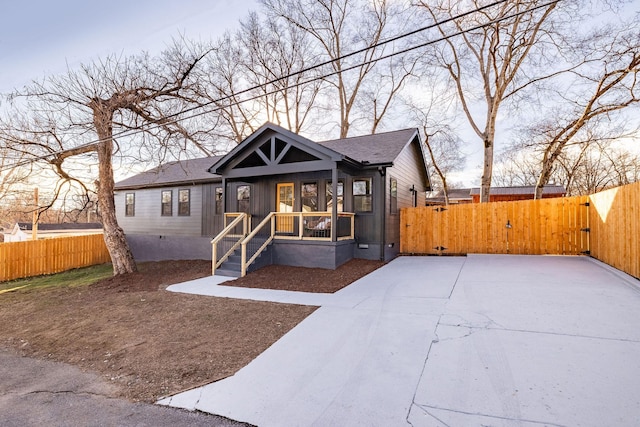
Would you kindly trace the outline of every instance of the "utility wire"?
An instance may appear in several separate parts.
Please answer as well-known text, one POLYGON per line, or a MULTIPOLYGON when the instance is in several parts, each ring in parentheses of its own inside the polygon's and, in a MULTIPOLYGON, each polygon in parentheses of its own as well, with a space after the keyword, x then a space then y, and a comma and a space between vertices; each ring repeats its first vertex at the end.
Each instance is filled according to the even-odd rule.
MULTIPOLYGON (((167 116, 162 118, 163 124, 142 125, 137 128, 124 130, 113 134, 110 138, 93 140, 68 149, 53 151, 44 155, 33 157, 13 165, 0 166, 0 172, 22 166, 60 154, 70 151, 84 148, 121 137, 131 136, 144 132, 157 129, 186 120, 221 110, 226 107, 237 105, 280 92, 283 89, 275 89, 258 94, 242 100, 235 100, 222 107, 218 107, 195 113, 191 115, 178 118, 184 114, 215 104, 230 100, 238 96, 308 72, 331 64, 338 61, 369 51, 378 47, 470 15, 505 2, 509 0, 499 0, 489 4, 403 34, 341 56, 337 58, 309 67, 243 90, 167 116)), ((522 11, 498 18, 476 26, 469 28, 432 40, 360 63, 315 77, 304 81, 288 85, 287 88, 302 86, 338 74, 409 52, 418 49, 473 31, 549 6, 562 0, 553 0, 522 11)))

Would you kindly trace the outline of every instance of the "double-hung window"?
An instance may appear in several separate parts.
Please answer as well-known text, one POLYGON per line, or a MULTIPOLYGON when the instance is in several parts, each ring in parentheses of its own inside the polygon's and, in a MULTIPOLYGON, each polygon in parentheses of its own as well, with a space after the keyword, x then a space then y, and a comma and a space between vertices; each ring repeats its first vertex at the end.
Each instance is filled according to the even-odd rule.
POLYGON ((172 216, 172 190, 163 190, 161 193, 161 216, 172 216))
POLYGON ((301 194, 302 212, 314 212, 318 211, 318 187, 317 183, 303 183, 301 187, 301 194))
MULTIPOLYGON (((335 199, 337 204, 337 212, 343 212, 344 200, 344 184, 342 181, 338 181, 337 188, 337 195, 335 199)), ((332 209, 334 198, 332 192, 332 182, 327 180, 326 187, 326 211, 332 211, 332 209)))
POLYGON ((353 182, 353 188, 354 210, 356 212, 372 212, 372 178, 356 178, 353 182))
POLYGON ((125 196, 125 216, 135 216, 135 194, 133 193, 126 193, 125 196))
POLYGON ((179 189, 178 192, 178 216, 190 216, 190 189, 179 189))

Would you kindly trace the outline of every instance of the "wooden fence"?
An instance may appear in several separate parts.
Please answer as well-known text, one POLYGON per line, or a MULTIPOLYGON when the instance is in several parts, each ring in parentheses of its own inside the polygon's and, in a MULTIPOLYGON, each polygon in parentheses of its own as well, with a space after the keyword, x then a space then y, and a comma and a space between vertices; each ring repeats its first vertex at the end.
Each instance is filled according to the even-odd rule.
POLYGON ((462 254, 471 253, 510 254, 579 254, 589 250, 587 229, 588 209, 585 203, 588 197, 574 197, 525 201, 454 205, 447 207, 426 207, 401 209, 401 244, 400 249, 402 253, 435 254, 462 254))
POLYGON ((635 277, 640 279, 640 182, 588 196, 509 202, 499 202, 478 204, 453 205, 446 207, 429 207, 407 208, 401 210, 401 233, 400 252, 407 254, 455 254, 478 253, 501 254, 550 254, 569 255, 588 254, 635 277))
POLYGON ((640 182, 604 191, 590 196, 591 255, 600 260, 635 277, 640 279, 640 182))
POLYGON ((0 281, 3 281, 46 274, 51 274, 75 268, 110 262, 110 257, 105 245, 102 234, 87 235, 55 238, 31 241, 0 243, 0 281))

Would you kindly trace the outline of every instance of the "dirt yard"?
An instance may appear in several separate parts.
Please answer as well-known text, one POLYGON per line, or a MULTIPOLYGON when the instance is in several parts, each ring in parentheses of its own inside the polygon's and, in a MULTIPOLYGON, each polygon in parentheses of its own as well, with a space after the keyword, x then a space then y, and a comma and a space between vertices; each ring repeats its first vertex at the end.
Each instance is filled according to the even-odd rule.
MULTIPOLYGON (((210 275, 210 261, 169 261, 142 264, 138 273, 105 279, 88 286, 19 290, 0 295, 0 346, 21 355, 69 363, 85 370, 97 372, 120 388, 120 395, 131 400, 153 402, 159 398, 221 379, 234 374, 316 309, 312 307, 179 294, 164 291, 168 285, 210 275)), ((353 260, 334 271, 276 266, 263 268, 229 285, 317 292, 334 292, 380 266, 381 262, 353 260)))

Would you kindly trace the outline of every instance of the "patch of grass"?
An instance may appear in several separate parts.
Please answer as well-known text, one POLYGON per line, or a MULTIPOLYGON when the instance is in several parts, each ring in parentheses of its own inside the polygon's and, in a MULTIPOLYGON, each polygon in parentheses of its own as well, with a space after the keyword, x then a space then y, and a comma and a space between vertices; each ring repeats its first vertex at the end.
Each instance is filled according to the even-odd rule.
POLYGON ((0 282, 0 294, 6 292, 49 288, 54 287, 75 287, 88 285, 104 278, 110 277, 113 274, 112 263, 105 264, 70 270, 65 272, 49 275, 21 279, 5 282, 0 282))

